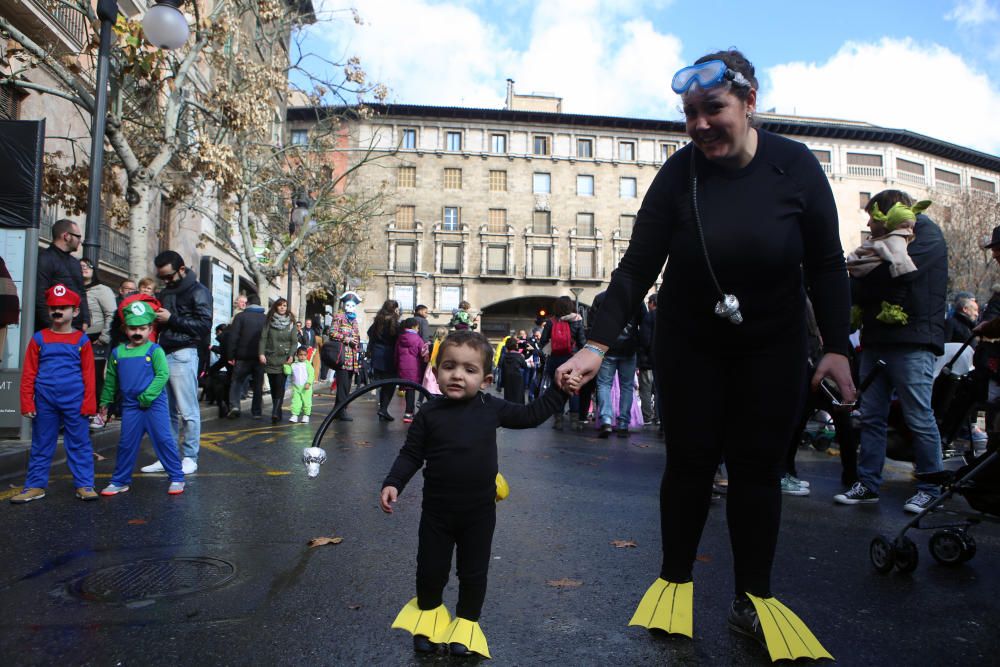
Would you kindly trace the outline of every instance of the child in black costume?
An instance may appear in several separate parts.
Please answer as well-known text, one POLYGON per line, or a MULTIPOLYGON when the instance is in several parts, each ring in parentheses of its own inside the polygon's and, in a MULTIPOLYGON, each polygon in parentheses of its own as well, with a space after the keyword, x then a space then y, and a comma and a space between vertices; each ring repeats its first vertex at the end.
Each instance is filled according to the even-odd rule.
POLYGON ((416 596, 401 611, 392 626, 410 631, 414 636, 414 649, 419 652, 435 652, 445 647, 454 655, 477 653, 490 658, 487 643, 478 622, 485 595, 492 538, 496 521, 497 475, 496 427, 525 429, 537 426, 561 409, 568 397, 555 387, 527 406, 507 402, 482 392, 491 383, 492 348, 484 336, 468 329, 451 333, 441 345, 437 359, 436 378, 443 395, 426 401, 410 426, 405 443, 384 482, 381 494, 381 507, 387 514, 410 478, 424 466, 424 490, 417 559, 416 596), (442 594, 450 573, 452 551, 457 547, 459 594, 454 622, 442 603, 442 594))

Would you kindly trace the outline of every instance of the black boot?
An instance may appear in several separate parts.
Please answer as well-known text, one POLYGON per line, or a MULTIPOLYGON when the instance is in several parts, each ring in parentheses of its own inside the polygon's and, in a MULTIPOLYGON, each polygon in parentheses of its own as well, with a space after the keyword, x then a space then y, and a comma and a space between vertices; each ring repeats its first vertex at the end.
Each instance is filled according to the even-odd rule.
POLYGON ((337 419, 340 421, 350 422, 353 421, 353 417, 352 417, 348 414, 346 410, 342 412, 341 412, 337 419))
POLYGON ((386 410, 382 410, 377 413, 380 421, 392 422, 395 419, 386 410))
POLYGON ((468 657, 474 654, 463 644, 454 642, 448 645, 449 652, 452 656, 461 657, 468 657))
POLYGON ((437 644, 430 641, 429 637, 422 635, 413 635, 413 647, 415 652, 422 653, 438 653, 443 648, 441 644, 437 644))

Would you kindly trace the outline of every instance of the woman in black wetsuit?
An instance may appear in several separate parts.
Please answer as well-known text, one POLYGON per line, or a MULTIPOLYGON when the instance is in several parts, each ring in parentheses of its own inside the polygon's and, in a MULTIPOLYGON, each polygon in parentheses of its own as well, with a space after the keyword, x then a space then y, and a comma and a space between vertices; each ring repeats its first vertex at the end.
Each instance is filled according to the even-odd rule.
MULTIPOLYGON (((766 643, 761 626, 788 611, 772 598, 770 577, 780 522, 781 486, 786 451, 803 400, 801 379, 807 370, 805 293, 811 297, 825 345, 812 385, 829 375, 837 384, 845 401, 853 401, 855 392, 846 355, 848 347, 849 293, 835 202, 825 174, 807 146, 753 127, 758 92, 754 68, 738 50, 708 54, 674 76, 674 90, 681 95, 690 142, 662 166, 641 203, 629 247, 613 276, 602 309, 586 346, 557 371, 559 382, 572 376, 584 383, 598 371, 603 354, 638 307, 667 259, 656 315, 655 372, 662 406, 668 458, 660 493, 663 558, 660 576, 644 597, 631 623, 691 636, 693 564, 709 508, 714 472, 723 459, 729 472, 727 515, 733 552, 736 597, 730 609, 730 627, 766 643)), ((784 638, 799 632, 805 638, 786 649, 768 645, 772 657, 825 657, 827 653, 793 613, 795 623, 777 628, 784 638)))

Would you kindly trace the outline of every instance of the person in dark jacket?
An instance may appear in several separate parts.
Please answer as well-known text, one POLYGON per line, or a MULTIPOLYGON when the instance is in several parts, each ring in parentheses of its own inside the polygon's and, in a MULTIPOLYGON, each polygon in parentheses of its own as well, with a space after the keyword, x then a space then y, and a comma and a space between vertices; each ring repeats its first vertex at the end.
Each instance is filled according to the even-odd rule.
POLYGON ((505 353, 502 358, 503 372, 506 379, 503 390, 504 394, 504 400, 519 404, 525 404, 524 387, 524 373, 528 368, 527 362, 519 346, 519 340, 512 337, 508 339, 505 345, 505 353))
POLYGON ((658 398, 656 394, 653 370, 654 364, 654 337, 657 300, 656 294, 652 294, 647 299, 647 306, 641 320, 639 328, 639 345, 637 351, 637 359, 639 395, 644 424, 651 424, 659 419, 659 406, 654 403, 658 398))
MULTIPOLYGON (((162 307, 155 312, 158 332, 157 342, 166 353, 170 374, 168 385, 168 400, 175 439, 182 447, 182 468, 185 475, 196 472, 200 441, 201 423, 198 396, 198 376, 200 365, 199 349, 209 342, 213 313, 213 299, 208 289, 198 281, 195 273, 187 268, 181 256, 175 251, 167 250, 154 257, 158 277, 165 287, 156 295, 162 307)), ((142 472, 162 472, 163 468, 160 461, 142 468, 142 472)))
MULTIPOLYGON (((974 295, 968 292, 959 292, 953 300, 954 312, 951 317, 947 320, 945 328, 945 342, 964 343, 972 337, 972 329, 977 325, 979 317, 979 305, 974 295)), ((976 340, 970 343, 970 347, 975 347, 976 340)))
MULTIPOLYGON (((399 303, 390 299, 385 301, 375 317, 367 332, 368 342, 367 354, 371 360, 374 378, 376 380, 392 378, 396 376, 396 366, 395 353, 396 341, 399 335, 399 303)), ((387 412, 395 389, 395 385, 387 385, 379 388, 379 403, 377 412, 379 421, 392 421, 395 419, 387 412)))
MULTIPOLYGON (((571 344, 571 349, 569 353, 553 349, 546 358, 544 369, 544 376, 550 383, 554 382, 555 370, 569 359, 586 344, 586 338, 583 319, 576 311, 574 300, 567 296, 563 296, 556 299, 552 307, 553 317, 545 320, 539 344, 542 349, 551 344, 552 340, 553 329, 557 321, 563 321, 569 325, 571 344)), ((563 428, 564 416, 561 409, 554 417, 553 428, 559 430, 563 428)), ((570 415, 578 409, 579 401, 577 396, 571 396, 569 403, 570 415)))
POLYGON ((414 318, 418 321, 419 329, 419 334, 424 342, 430 342, 433 336, 429 322, 427 319, 428 309, 426 305, 420 304, 414 310, 414 318))
POLYGON ((246 308, 235 316, 226 334, 226 357, 233 366, 233 375, 230 387, 229 401, 231 408, 228 415, 230 419, 236 419, 241 415, 240 402, 242 387, 247 377, 251 378, 252 397, 251 402, 251 414, 254 419, 260 419, 262 415, 262 394, 264 371, 265 366, 260 360, 260 342, 266 319, 265 311, 257 294, 250 294, 246 308))
MULTIPOLYGON (((52 224, 52 244, 38 253, 34 330, 38 331, 50 327, 52 323, 50 319, 45 297, 47 290, 57 284, 62 284, 81 296, 85 294, 84 281, 79 259, 71 255, 80 247, 82 239, 80 227, 70 219, 61 219, 52 224)), ((73 320, 73 327, 86 331, 90 324, 90 313, 86 299, 81 299, 79 315, 73 320)))
MULTIPOLYGON (((885 369, 878 374, 861 397, 861 432, 857 482, 848 490, 833 497, 837 503, 849 505, 878 502, 887 445, 886 438, 887 419, 893 390, 899 398, 905 421, 912 433, 917 474, 942 470, 942 456, 940 435, 931 404, 935 359, 944 353, 948 268, 947 246, 940 228, 927 216, 919 214, 914 229, 915 239, 908 245, 908 253, 918 270, 892 278, 886 262, 861 278, 851 278, 854 303, 862 309, 862 345, 860 377, 867 377, 879 359, 886 363, 885 369), (904 286, 902 307, 908 318, 906 324, 884 323, 877 318, 888 293, 899 293, 904 286)), ((939 487, 926 482, 917 482, 917 492, 902 506, 905 511, 917 514, 935 499, 939 487)), ((898 202, 911 207, 913 199, 900 190, 885 190, 872 197, 866 209, 870 214, 876 205, 885 212, 898 202)), ((881 235, 880 223, 871 217, 869 223, 873 236, 881 235)))
MULTIPOLYGON (((600 426, 599 437, 607 438, 614 429, 619 437, 628 436, 635 381, 637 352, 639 348, 639 325, 642 315, 641 310, 635 313, 606 352, 596 379, 600 426), (613 408, 611 402, 611 393, 616 374, 618 378, 619 390, 619 402, 616 426, 612 426, 613 416, 613 408)), ((607 292, 601 292, 594 297, 589 316, 594 322, 597 317, 607 292)))

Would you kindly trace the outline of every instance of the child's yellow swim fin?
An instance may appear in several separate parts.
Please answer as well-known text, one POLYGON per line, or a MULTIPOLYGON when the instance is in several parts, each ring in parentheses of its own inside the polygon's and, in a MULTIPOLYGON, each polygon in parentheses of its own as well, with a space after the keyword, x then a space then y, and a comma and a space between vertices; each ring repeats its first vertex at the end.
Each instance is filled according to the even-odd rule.
POLYGON ((773 597, 762 598, 747 594, 756 611, 766 647, 773 662, 780 660, 795 660, 800 658, 821 659, 834 659, 832 655, 825 649, 801 619, 783 604, 773 597))
POLYGON ((658 577, 647 591, 640 602, 629 624, 645 627, 649 629, 659 629, 672 634, 678 634, 693 637, 693 582, 677 583, 670 582, 658 577))
POLYGON ((469 652, 473 652, 487 658, 491 658, 485 636, 478 622, 474 622, 457 616, 442 632, 432 638, 432 642, 448 645, 452 655, 463 655, 460 648, 452 645, 458 644, 469 652))
POLYGON ((443 604, 431 610, 421 610, 418 606, 416 596, 402 608, 391 627, 405 630, 416 636, 423 636, 431 638, 448 627, 451 620, 450 615, 443 604))

